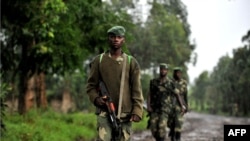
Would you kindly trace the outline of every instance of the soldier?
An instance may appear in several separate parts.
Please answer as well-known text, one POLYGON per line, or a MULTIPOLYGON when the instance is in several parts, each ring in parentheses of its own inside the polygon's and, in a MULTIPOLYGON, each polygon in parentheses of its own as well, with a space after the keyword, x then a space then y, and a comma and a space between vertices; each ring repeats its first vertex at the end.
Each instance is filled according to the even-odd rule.
POLYGON ((172 101, 173 106, 171 110, 171 114, 169 114, 168 125, 168 126, 170 129, 169 135, 171 139, 171 141, 180 141, 181 139, 181 133, 183 122, 183 116, 187 111, 188 105, 187 92, 188 94, 187 85, 187 81, 182 78, 182 70, 180 67, 176 67, 173 71, 173 81, 175 85, 175 87, 179 90, 179 94, 182 101, 183 99, 183 105, 185 106, 184 111, 182 108, 175 98, 173 102, 172 101))
POLYGON ((107 107, 105 107, 105 99, 98 94, 97 88, 100 80, 105 83, 107 89, 114 104, 116 111, 117 118, 119 125, 121 129, 121 134, 117 140, 122 141, 126 141, 130 140, 131 130, 132 126, 132 122, 138 122, 142 119, 143 111, 143 99, 140 76, 140 69, 139 65, 137 61, 134 57, 130 56, 123 52, 121 47, 125 41, 125 28, 121 26, 114 26, 107 31, 108 41, 109 42, 110 50, 103 53, 95 57, 91 64, 91 68, 87 82, 87 93, 91 102, 98 108, 97 119, 98 141, 106 141, 115 140, 114 134, 112 131, 112 125, 110 120, 108 116, 108 112, 107 107), (124 77, 122 77, 124 71, 124 77))
POLYGON ((150 81, 150 88, 149 93, 147 99, 147 110, 149 114, 149 124, 148 128, 150 129, 153 136, 156 140, 157 141, 164 141, 167 131, 167 123, 168 115, 170 111, 171 102, 171 98, 174 94, 173 93, 174 87, 173 83, 171 79, 167 77, 168 67, 168 65, 164 63, 161 63, 159 69, 160 67, 160 76, 151 80, 150 81))

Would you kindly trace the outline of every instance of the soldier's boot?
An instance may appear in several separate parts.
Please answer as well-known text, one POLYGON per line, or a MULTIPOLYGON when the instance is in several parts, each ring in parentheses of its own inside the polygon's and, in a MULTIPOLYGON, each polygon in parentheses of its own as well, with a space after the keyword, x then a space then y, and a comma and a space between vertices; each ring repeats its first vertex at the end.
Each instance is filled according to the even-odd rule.
POLYGON ((181 133, 180 132, 176 132, 175 135, 175 141, 181 141, 181 133))
POLYGON ((171 141, 175 141, 175 134, 174 130, 170 130, 169 134, 167 135, 170 137, 171 141))
POLYGON ((171 136, 171 141, 176 141, 174 136, 171 136))
POLYGON ((165 141, 165 138, 159 137, 155 139, 157 140, 155 141, 165 141))

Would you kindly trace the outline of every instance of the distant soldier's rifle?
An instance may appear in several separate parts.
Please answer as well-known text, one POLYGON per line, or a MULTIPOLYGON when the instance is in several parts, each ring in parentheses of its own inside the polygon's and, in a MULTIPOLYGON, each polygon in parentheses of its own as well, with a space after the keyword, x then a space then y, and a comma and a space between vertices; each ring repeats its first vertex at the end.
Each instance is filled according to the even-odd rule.
MULTIPOLYGON (((175 94, 176 97, 178 102, 181 107, 182 111, 182 113, 183 115, 186 111, 187 113, 187 105, 183 99, 180 94, 180 91, 176 88, 173 90, 169 88, 166 88, 168 89, 175 94)), ((159 86, 159 89, 163 90, 167 89, 165 88, 167 87, 159 86)))
POLYGON ((187 105, 183 98, 181 97, 180 92, 176 87, 174 91, 174 92, 178 102, 179 103, 181 107, 182 113, 183 114, 187 112, 187 105))

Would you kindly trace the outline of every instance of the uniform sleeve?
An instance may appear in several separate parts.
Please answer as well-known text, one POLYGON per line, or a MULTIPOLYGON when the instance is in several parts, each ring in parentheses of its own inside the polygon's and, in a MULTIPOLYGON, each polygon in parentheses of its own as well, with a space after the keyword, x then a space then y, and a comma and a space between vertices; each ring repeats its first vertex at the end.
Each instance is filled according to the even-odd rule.
POLYGON ((100 57, 97 57, 91 62, 90 67, 91 65, 90 70, 90 71, 88 76, 86 90, 87 94, 89 97, 90 101, 94 104, 94 102, 95 98, 99 96, 97 91, 99 80, 99 66, 98 62, 99 64, 98 59, 100 57))
POLYGON ((144 100, 142 92, 141 81, 140 67, 136 59, 132 58, 134 59, 130 62, 132 63, 131 66, 131 68, 132 66, 130 75, 131 79, 131 83, 132 99, 133 105, 132 114, 134 114, 138 115, 141 119, 143 115, 143 106, 144 100))

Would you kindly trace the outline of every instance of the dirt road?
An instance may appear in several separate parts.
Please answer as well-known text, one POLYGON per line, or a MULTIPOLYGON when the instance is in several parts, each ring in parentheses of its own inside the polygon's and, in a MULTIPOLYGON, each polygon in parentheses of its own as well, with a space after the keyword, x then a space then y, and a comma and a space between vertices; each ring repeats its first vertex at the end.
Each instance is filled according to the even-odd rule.
MULTIPOLYGON (((224 139, 224 125, 227 124, 250 124, 250 118, 249 118, 227 117, 215 115, 204 114, 193 112, 188 112, 184 117, 184 122, 182 136, 182 141, 223 141, 224 139)), ((151 131, 147 130, 140 133, 134 133, 132 136, 132 141, 155 141, 153 137, 151 135, 151 131)), ((167 137, 166 136, 166 141, 170 141, 171 140, 167 137)))

